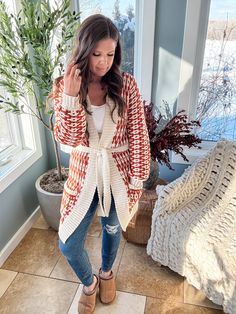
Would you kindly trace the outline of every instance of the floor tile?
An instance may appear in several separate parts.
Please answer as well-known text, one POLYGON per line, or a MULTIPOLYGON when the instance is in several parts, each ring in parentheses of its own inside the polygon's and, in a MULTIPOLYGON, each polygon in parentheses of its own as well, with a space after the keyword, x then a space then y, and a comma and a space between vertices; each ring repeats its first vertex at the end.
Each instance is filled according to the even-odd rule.
POLYGON ((62 254, 58 261, 50 276, 50 278, 53 278, 65 280, 69 281, 76 282, 78 283, 79 281, 78 277, 76 275, 67 261, 67 260, 62 254))
POLYGON ((147 300, 145 310, 145 314, 198 314, 222 314, 222 311, 220 310, 213 309, 200 306, 196 306, 187 304, 179 303, 172 300, 166 299, 167 300, 158 299, 147 297, 147 300))
POLYGON ((112 304, 108 305, 105 305, 98 301, 95 312, 95 314, 119 314, 123 313, 128 314, 143 314, 145 308, 146 298, 145 296, 117 291, 117 295, 115 300, 112 304))
POLYGON ((187 280, 185 278, 184 285, 184 303, 188 303, 189 304, 205 306, 210 308, 221 309, 222 311, 222 306, 216 304, 207 298, 203 292, 198 290, 194 287, 192 285, 188 284, 187 280))
POLYGON ((60 253, 58 247, 58 237, 57 232, 49 230, 36 229, 32 228, 26 235, 17 247, 12 253, 1 268, 14 271, 28 273, 45 276, 49 276, 51 272, 56 264, 60 256, 60 253))
MULTIPOLYGON (((123 313, 128 314, 143 314, 144 312, 146 297, 144 296, 137 295, 123 292, 117 291, 117 295, 115 300, 112 304, 106 305, 102 304, 99 299, 99 297, 97 294, 97 301, 96 308, 94 314, 119 314, 123 313)), ((78 289, 75 297, 73 301, 70 309, 68 313, 69 314, 77 314, 77 311, 78 303, 82 290, 82 285, 80 285, 78 289)))
POLYGON ((117 290, 124 291, 144 295, 154 297, 165 298, 170 298, 183 303, 183 277, 172 271, 166 267, 160 267, 147 255, 145 246, 140 246, 126 242, 117 277, 117 290))
MULTIPOLYGON (((98 273, 98 271, 101 265, 101 251, 102 243, 101 238, 87 237, 85 245, 86 245, 88 254, 90 258, 90 261, 92 265, 93 271, 96 273, 98 273)), ((125 242, 123 241, 121 241, 117 254, 113 267, 113 272, 115 275, 116 276, 121 259, 123 252, 125 244, 125 242)))
MULTIPOLYGON (((101 265, 101 238, 99 238, 92 236, 88 236, 85 243, 90 260, 93 270, 94 273, 98 273, 98 271, 101 265)), ((77 282, 81 282, 77 278, 64 256, 61 256, 56 265, 50 276, 50 277, 60 279, 77 282)), ((123 251, 125 243, 125 241, 121 241, 120 245, 115 262, 113 266, 113 271, 116 276, 116 272, 117 273, 119 265, 123 251)))
POLYGON ((78 302, 80 298, 80 296, 82 292, 83 285, 81 284, 79 284, 79 285, 76 292, 75 296, 71 304, 70 308, 68 312, 68 314, 78 314, 78 302))
POLYGON ((50 228, 46 221, 45 220, 42 214, 41 213, 39 217, 33 226, 33 228, 43 229, 47 229, 46 230, 50 228))
POLYGON ((16 276, 17 274, 17 272, 9 271, 8 270, 0 269, 0 299, 2 296, 8 288, 16 276))
POLYGON ((75 283, 68 282, 47 278, 31 275, 19 273, 2 298, 0 298, 0 313, 9 314, 33 314, 52 313, 63 314, 67 313, 69 309, 76 292, 78 285, 75 283))

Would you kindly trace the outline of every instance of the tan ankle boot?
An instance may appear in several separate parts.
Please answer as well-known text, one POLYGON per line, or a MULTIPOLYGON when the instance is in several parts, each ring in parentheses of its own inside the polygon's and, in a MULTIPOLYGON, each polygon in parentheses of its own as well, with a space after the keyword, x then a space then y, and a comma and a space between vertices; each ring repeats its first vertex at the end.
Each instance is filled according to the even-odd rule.
POLYGON ((99 296, 102 303, 108 304, 114 301, 114 300, 116 296, 116 289, 115 278, 112 271, 110 276, 106 278, 102 276, 102 272, 100 268, 99 273, 100 282, 99 291, 99 296))
POLYGON ((99 285, 99 279, 95 274, 94 276, 96 277, 97 281, 95 288, 89 293, 85 292, 84 287, 83 288, 82 292, 78 305, 78 313, 81 314, 90 314, 94 312, 96 303, 96 296, 99 285))

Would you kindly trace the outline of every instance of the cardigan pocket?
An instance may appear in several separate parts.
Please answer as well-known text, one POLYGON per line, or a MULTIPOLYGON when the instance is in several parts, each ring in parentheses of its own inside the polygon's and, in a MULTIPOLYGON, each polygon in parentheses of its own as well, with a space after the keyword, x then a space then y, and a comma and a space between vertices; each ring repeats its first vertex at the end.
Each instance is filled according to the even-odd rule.
POLYGON ((60 209, 60 214, 64 216, 70 213, 74 206, 77 198, 77 191, 70 188, 69 188, 67 180, 64 185, 64 187, 61 204, 60 209))
POLYGON ((130 184, 129 186, 128 195, 131 200, 137 200, 141 197, 143 190, 143 189, 132 188, 130 184))
POLYGON ((129 186, 128 192, 129 202, 129 212, 131 212, 134 206, 139 200, 141 197, 143 190, 143 189, 132 188, 130 184, 129 186))
POLYGON ((76 189, 73 189, 69 187, 68 182, 68 178, 64 185, 64 190, 69 194, 75 196, 77 195, 77 193, 76 189))

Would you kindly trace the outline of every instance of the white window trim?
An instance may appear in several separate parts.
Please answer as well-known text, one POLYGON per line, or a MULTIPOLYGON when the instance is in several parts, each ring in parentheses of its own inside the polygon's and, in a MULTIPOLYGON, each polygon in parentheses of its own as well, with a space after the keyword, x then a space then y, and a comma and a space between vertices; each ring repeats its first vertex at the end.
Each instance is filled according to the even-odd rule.
MULTIPOLYGON (((203 63, 206 35, 207 37, 208 20, 211 0, 187 0, 184 34, 180 71, 180 78, 179 82, 177 106, 177 112, 181 110, 185 110, 189 120, 195 119, 197 101, 201 77, 203 63)), ((187 164, 191 163, 196 159, 207 153, 217 143, 213 142, 203 141, 201 144, 202 149, 190 148, 184 148, 183 152, 189 160, 189 162, 184 161, 181 156, 171 153, 171 162, 176 163, 187 164)))
MULTIPOLYGON (((30 147, 23 148, 22 150, 10 158, 8 162, 4 165, 0 167, 0 193, 2 192, 10 185, 37 161, 42 155, 42 149, 38 122, 37 118, 35 118, 29 115, 24 115, 24 119, 27 119, 28 126, 30 126, 30 130, 25 128, 26 123, 22 123, 22 130, 23 136, 30 132, 31 136, 30 143, 30 147)), ((30 103, 33 104, 33 99, 29 99, 30 103)), ((24 143, 24 138, 23 141, 24 143)))

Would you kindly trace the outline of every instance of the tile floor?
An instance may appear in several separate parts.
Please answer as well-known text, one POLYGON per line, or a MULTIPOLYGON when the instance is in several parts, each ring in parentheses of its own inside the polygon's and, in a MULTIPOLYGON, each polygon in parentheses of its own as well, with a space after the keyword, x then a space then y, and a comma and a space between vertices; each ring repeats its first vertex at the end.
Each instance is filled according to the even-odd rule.
MULTIPOLYGON (((77 313, 77 305, 82 289, 81 284, 68 265, 65 259, 60 253, 57 245, 58 237, 57 233, 47 225, 41 215, 38 220, 0 269, 0 313, 9 314, 44 314, 51 313, 63 314, 67 313, 72 314, 77 313)), ((117 297, 114 303, 110 305, 102 305, 98 300, 95 314, 175 314, 223 314, 222 309, 210 301, 199 291, 188 284, 186 280, 166 267, 159 267, 146 253, 146 247, 128 243, 123 237, 113 270, 116 276, 117 286, 117 297)), ((86 243, 93 267, 96 272, 99 268, 100 264, 101 230, 98 218, 95 218, 89 232, 86 243)))

